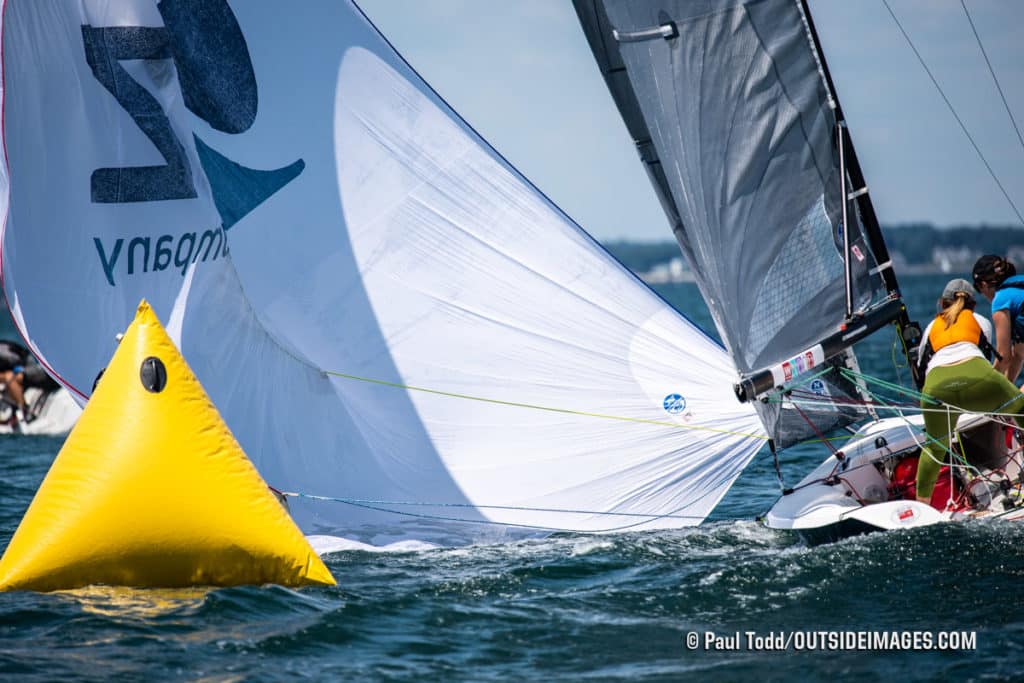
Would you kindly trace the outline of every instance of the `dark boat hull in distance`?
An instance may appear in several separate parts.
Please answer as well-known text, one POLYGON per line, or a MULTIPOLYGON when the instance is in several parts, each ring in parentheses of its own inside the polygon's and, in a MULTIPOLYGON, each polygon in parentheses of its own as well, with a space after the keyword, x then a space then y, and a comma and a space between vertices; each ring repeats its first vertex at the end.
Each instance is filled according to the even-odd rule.
POLYGON ((956 454, 956 463, 942 467, 930 505, 917 501, 913 485, 918 460, 925 437, 921 417, 884 419, 866 425, 842 451, 830 456, 789 492, 781 497, 763 518, 769 528, 794 531, 812 545, 870 532, 912 528, 967 518, 995 518, 1011 521, 1024 519, 1024 493, 1022 487, 1021 441, 1019 432, 985 416, 968 414, 961 417, 951 448, 956 454))

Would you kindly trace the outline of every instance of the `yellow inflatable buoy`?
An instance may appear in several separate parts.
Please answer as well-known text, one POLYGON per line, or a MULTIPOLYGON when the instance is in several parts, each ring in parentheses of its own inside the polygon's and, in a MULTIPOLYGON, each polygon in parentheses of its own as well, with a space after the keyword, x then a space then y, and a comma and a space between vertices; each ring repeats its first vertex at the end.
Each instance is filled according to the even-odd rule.
POLYGON ((143 301, 87 406, 60 451, 0 561, 0 589, 49 591, 98 584, 145 587, 219 586, 272 583, 294 586, 312 584, 335 585, 333 577, 239 446, 202 387, 147 303, 143 301))

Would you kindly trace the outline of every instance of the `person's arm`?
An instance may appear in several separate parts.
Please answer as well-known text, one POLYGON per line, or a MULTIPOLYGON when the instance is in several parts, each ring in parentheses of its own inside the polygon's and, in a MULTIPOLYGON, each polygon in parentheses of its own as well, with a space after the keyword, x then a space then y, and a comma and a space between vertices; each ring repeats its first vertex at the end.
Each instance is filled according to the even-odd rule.
MULTIPOLYGON (((1010 366, 1008 376, 1011 380, 1011 382, 1015 382, 1021 371, 1024 366, 1024 345, 1018 344, 1013 346, 1013 360, 1010 366)), ((1020 391, 1024 392, 1024 387, 1022 387, 1020 391)))
POLYGON ((1011 343, 1011 321, 1007 310, 999 310, 992 314, 996 339, 995 344, 996 350, 1002 358, 995 361, 994 365, 995 369, 1006 376, 1011 382, 1015 380, 1024 362, 1024 355, 1018 355, 1022 353, 1011 343))
POLYGON ((917 348, 916 363, 920 364, 925 352, 926 347, 928 343, 929 335, 934 321, 933 319, 925 328, 921 336, 921 341, 917 348))
MULTIPOLYGON (((993 349, 995 348, 994 344, 995 338, 992 323, 986 318, 974 311, 974 317, 980 328, 984 338, 993 349)), ((994 356, 987 358, 991 362, 995 363, 995 357, 994 356)), ((979 340, 979 346, 981 345, 979 340)))
POLYGON ((14 402, 19 409, 24 409, 24 397, 22 383, 23 376, 20 366, 16 366, 12 371, 6 386, 6 391, 11 400, 14 402))

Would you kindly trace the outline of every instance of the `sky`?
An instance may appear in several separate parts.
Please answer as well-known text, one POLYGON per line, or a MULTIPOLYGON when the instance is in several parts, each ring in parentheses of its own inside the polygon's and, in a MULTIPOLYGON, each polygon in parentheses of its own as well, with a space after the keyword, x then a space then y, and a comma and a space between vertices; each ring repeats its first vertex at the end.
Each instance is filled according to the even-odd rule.
MULTIPOLYGON (((366 13, 403 56, 479 133, 568 214, 599 240, 670 240, 670 229, 600 74, 569 0, 356 0, 366 13)), ((880 0, 810 0, 812 13, 875 207, 883 226, 927 221, 941 227, 957 225, 1022 225, 880 0)), ((999 95, 960 0, 888 0, 891 7, 1019 211, 1024 214, 1024 148, 999 95)), ((1024 124, 1024 3, 1016 0, 964 0, 1019 128, 1024 124)))

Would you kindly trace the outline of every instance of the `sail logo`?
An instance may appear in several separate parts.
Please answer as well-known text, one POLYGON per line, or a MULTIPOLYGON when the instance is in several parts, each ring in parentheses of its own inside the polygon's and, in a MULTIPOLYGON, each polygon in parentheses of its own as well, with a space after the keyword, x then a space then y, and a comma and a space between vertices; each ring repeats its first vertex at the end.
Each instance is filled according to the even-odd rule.
MULTIPOLYGON (((149 237, 136 237, 129 240, 123 263, 126 263, 127 274, 132 275, 139 271, 144 273, 164 271, 173 265, 183 276, 190 265, 199 261, 201 254, 203 262, 228 255, 227 243, 222 228, 200 232, 188 232, 175 236, 165 234, 153 240, 149 237)), ((114 269, 124 249, 125 242, 123 238, 116 239, 109 250, 98 237, 93 237, 94 243, 105 275, 109 284, 116 287, 114 269)))
MULTIPOLYGON (((81 26, 85 59, 98 83, 112 95, 165 160, 163 165, 105 167, 93 169, 90 178, 90 202, 100 204, 140 203, 194 199, 198 197, 194 172, 185 146, 156 97, 129 73, 122 62, 142 60, 155 81, 167 81, 158 68, 161 61, 173 63, 185 107, 218 131, 234 135, 243 133, 254 124, 258 107, 257 83, 246 41, 226 0, 163 0, 156 4, 165 26, 81 26)), ((304 171, 302 158, 275 170, 250 169, 223 156, 192 133, 194 147, 222 224, 217 228, 156 237, 139 236, 106 243, 94 236, 94 244, 109 285, 115 286, 115 271, 122 253, 127 252, 122 268, 129 276, 139 272, 158 272, 170 267, 169 253, 183 275, 190 264, 227 255, 227 230, 304 171), (134 256, 140 255, 141 270, 134 256)))
POLYGON ((684 397, 676 393, 665 396, 663 403, 663 407, 665 411, 673 415, 681 413, 686 409, 686 401, 684 397))

